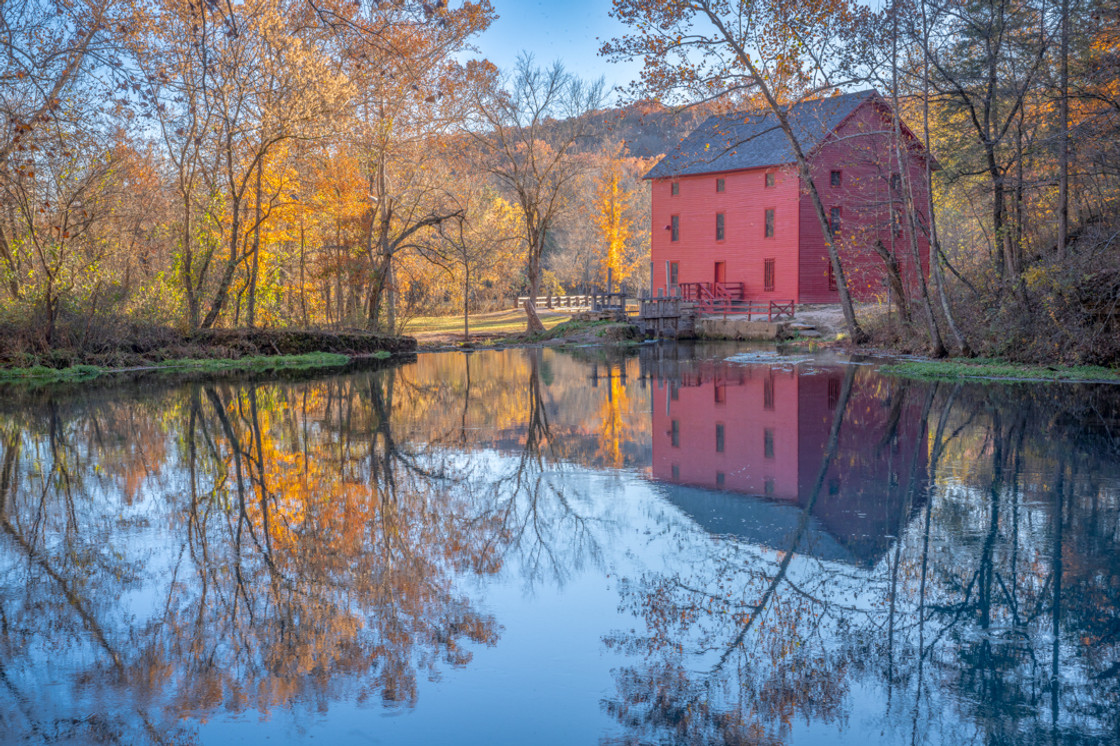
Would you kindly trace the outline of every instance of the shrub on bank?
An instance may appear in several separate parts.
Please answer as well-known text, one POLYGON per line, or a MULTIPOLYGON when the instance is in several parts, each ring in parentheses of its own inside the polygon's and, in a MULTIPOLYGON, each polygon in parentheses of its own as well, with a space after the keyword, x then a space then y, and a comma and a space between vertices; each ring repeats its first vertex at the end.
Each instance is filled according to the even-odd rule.
POLYGON ((1120 364, 1120 246, 1116 245, 1111 231, 1101 226, 1094 226, 1081 234, 1064 259, 1054 255, 1034 260, 1017 282, 977 285, 979 292, 959 284, 955 291, 958 319, 976 354, 998 357, 1018 362, 1114 366, 1120 364))
MULTIPOLYGON (((957 268, 963 276, 950 278, 950 296, 954 318, 973 356, 1037 365, 1120 366, 1120 243, 1115 240, 1117 232, 1100 224, 1081 231, 1066 258, 1058 258, 1052 249, 1047 256, 1030 258, 1029 264, 1015 280, 1007 280, 985 263, 957 268)), ((879 314, 861 320, 869 338, 867 346, 904 353, 927 354, 931 347, 919 304, 912 300, 910 323, 905 323, 896 312, 879 314)), ((962 352, 955 344, 939 304, 934 307, 945 344, 956 356, 962 352)))
POLYGON ((344 331, 277 329, 217 329, 186 332, 171 327, 144 323, 120 316, 99 315, 94 320, 73 314, 58 313, 55 318, 52 333, 47 337, 43 320, 31 313, 24 320, 0 319, 0 368, 28 368, 40 366, 56 369, 87 365, 116 368, 148 365, 177 359, 231 359, 275 355, 299 355, 318 352, 352 355, 370 355, 383 352, 408 352, 416 349, 416 341, 408 337, 391 337, 358 330, 344 331))

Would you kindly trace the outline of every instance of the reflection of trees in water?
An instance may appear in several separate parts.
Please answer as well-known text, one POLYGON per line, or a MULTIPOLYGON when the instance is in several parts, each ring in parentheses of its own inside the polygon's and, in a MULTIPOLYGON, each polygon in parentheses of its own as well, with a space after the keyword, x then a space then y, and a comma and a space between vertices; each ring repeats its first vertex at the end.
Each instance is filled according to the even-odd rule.
POLYGON ((464 475, 469 467, 397 439, 392 424, 395 375, 390 371, 299 387, 194 387, 183 390, 173 411, 151 411, 124 404, 91 409, 68 421, 14 422, 4 426, 0 500, 7 587, 0 596, 7 694, 6 721, 32 739, 70 729, 78 739, 137 740, 187 737, 166 725, 217 708, 267 711, 273 707, 333 699, 344 690, 360 699, 379 698, 387 704, 410 705, 416 698, 417 676, 470 661, 469 643, 491 643, 498 625, 455 589, 456 572, 492 573, 501 565, 502 526, 464 475), (132 512, 99 477, 106 449, 96 433, 112 432, 144 414, 162 420, 177 445, 178 470, 163 464, 165 490, 149 495, 132 512), (69 667, 73 690, 46 707, 42 701, 47 654, 69 667), (123 700, 147 704, 123 715, 98 690, 120 688, 123 700), (134 616, 118 600, 138 592, 150 603, 134 616), (154 532, 163 547, 154 547, 145 523, 171 528, 154 532))
POLYGON ((508 553, 518 559, 525 581, 531 584, 547 579, 560 584, 587 563, 599 565, 602 552, 592 528, 593 523, 603 528, 602 520, 587 515, 580 505, 581 499, 564 475, 570 469, 557 458, 546 404, 541 387, 541 350, 528 350, 527 380, 523 390, 527 402, 522 447, 515 457, 498 467, 502 471, 493 478, 495 500, 490 517, 502 526, 508 553))
POLYGON ((553 460, 595 468, 643 468, 649 464, 648 390, 639 374, 636 354, 587 361, 550 349, 475 352, 468 355, 424 355, 417 364, 401 370, 398 375, 395 420, 399 431, 448 448, 493 449, 505 454, 518 454, 523 450, 534 399, 526 393, 531 379, 536 377, 540 395, 550 415, 547 457, 553 460))
POLYGON ((1117 564, 1116 528, 1120 503, 1116 482, 1120 452, 1112 435, 1118 423, 1100 418, 1099 411, 1117 412, 1115 393, 1107 388, 1060 387, 1041 393, 1038 388, 973 390, 966 406, 982 413, 986 421, 973 439, 961 439, 962 452, 972 456, 974 473, 962 481, 943 480, 940 505, 947 520, 964 531, 930 562, 930 593, 923 606, 938 635, 921 653, 960 697, 962 715, 975 722, 990 741, 1023 743, 1120 735, 1115 684, 1109 685, 1107 665, 1120 652, 1107 631, 1120 605, 1120 568, 1117 564), (1089 550, 1095 558, 1092 569, 1076 561, 1089 550), (1088 603, 1094 608, 1088 616, 1076 613, 1088 603), (1110 526, 1103 536, 1095 527, 1110 526))
MULTIPOLYGON (((208 660, 228 648, 234 654, 223 667, 208 667, 193 687, 208 690, 251 689, 255 681, 267 681, 274 691, 252 706, 260 708, 327 688, 326 674, 364 673, 361 696, 377 695, 387 702, 411 704, 416 696, 416 668, 434 670, 437 660, 460 665, 470 658, 460 647, 465 640, 488 641, 495 636, 493 620, 479 615, 452 588, 451 569, 493 570, 486 523, 470 522, 469 494, 463 489, 432 489, 437 482, 446 485, 449 477, 398 445, 388 424, 394 376, 390 373, 366 379, 368 386, 349 388, 362 380, 345 382, 327 397, 346 424, 343 437, 280 442, 264 434, 271 428, 253 390, 226 395, 212 388, 205 392, 210 408, 198 404, 198 433, 187 436, 209 444, 205 473, 221 475, 217 487, 230 508, 191 513, 191 552, 198 575, 193 596, 181 595, 176 620, 162 619, 161 624, 190 622, 196 630, 222 630, 196 657, 208 660)), ((214 505, 213 499, 202 500, 204 509, 214 505)))
POLYGON ((0 717, 15 735, 129 742, 191 740, 190 726, 173 725, 221 709, 239 712, 327 703, 343 696, 407 707, 416 701, 418 678, 469 662, 471 645, 497 640, 497 620, 477 610, 457 583, 464 574, 491 574, 515 560, 530 582, 564 580, 583 564, 600 561, 586 496, 568 481, 567 452, 552 426, 540 350, 527 352, 499 383, 502 411, 494 412, 492 370, 473 379, 469 361, 461 377, 417 375, 413 368, 335 378, 303 385, 196 385, 165 391, 158 397, 91 402, 64 400, 0 420, 0 557, 8 570, 0 576, 0 717), (521 438, 518 449, 496 451, 474 429, 497 420, 521 438), (46 684, 47 655, 70 684, 63 690, 46 684), (113 702, 142 702, 144 706, 123 710, 113 702))
MULTIPOLYGON (((568 431, 556 427, 564 382, 550 383, 539 350, 503 358, 502 412, 494 412, 492 378, 481 363, 456 377, 418 376, 408 371, 337 378, 304 386, 184 386, 163 398, 81 406, 59 402, 0 418, 0 711, 8 735, 26 740, 189 741, 175 723, 216 711, 321 705, 345 696, 405 707, 416 700, 418 678, 467 661, 471 646, 496 639, 498 622, 477 610, 456 581, 518 562, 531 582, 563 582, 584 563, 599 563, 602 537, 614 529, 591 506, 569 466, 568 431), (499 447, 476 434, 480 423, 505 439, 499 447)), ((731 541, 673 536, 690 545, 687 569, 631 579, 623 601, 647 623, 643 634, 618 633, 609 642, 642 658, 618 674, 618 695, 606 704, 636 741, 780 743, 798 717, 843 724, 856 688, 882 694, 882 722, 895 741, 982 740, 994 743, 1117 737, 1120 627, 1116 395, 1098 389, 937 386, 881 380, 857 370, 845 381, 811 493, 787 544, 774 551, 731 541), (830 463, 844 459, 855 395, 870 380, 890 423, 868 452, 891 459, 893 431, 915 415, 929 424, 929 461, 898 456, 887 499, 910 522, 870 571, 806 556, 808 524, 834 495, 818 496, 830 463)), ((614 463, 628 434, 618 389, 586 387, 579 410, 595 463, 614 463)))
POLYGON ((83 497, 99 483, 94 445, 103 435, 96 426, 82 429, 64 419, 52 404, 40 418, 14 417, 0 428, 3 455, 0 464, 0 533, 4 563, 0 601, 0 696, 11 702, 8 716, 2 718, 6 736, 31 742, 79 739, 114 742, 126 731, 138 728, 137 735, 155 743, 178 742, 188 738, 177 726, 154 723, 149 707, 141 700, 127 713, 70 711, 55 700, 55 690, 27 676, 21 665, 30 654, 36 656, 31 665, 44 666, 56 645, 37 647, 45 641, 67 641, 94 660, 89 669, 71 683, 74 698, 95 695, 102 682, 109 685, 128 677, 128 646, 116 633, 124 615, 116 606, 117 595, 98 592, 101 587, 125 591, 138 585, 141 565, 105 548, 103 543, 111 530, 111 519, 90 512, 83 497))
POLYGON ((701 571, 647 576, 625 592, 630 609, 644 617, 649 634, 641 636, 621 634, 608 639, 608 644, 647 654, 648 666, 624 669, 618 676, 619 697, 606 703, 607 710, 641 736, 668 736, 678 743, 765 743, 777 737, 778 726, 797 714, 833 719, 845 688, 832 659, 804 655, 809 650, 801 636, 815 634, 814 593, 789 578, 790 565, 808 529, 811 514, 837 450, 843 419, 851 394, 854 368, 847 368, 818 474, 787 548, 771 561, 768 553, 728 543, 712 544, 709 555, 696 562, 701 571))
MULTIPOLYGON (((818 478, 788 546, 777 553, 729 541, 716 541, 690 572, 649 574, 623 591, 626 604, 647 624, 645 634, 618 633, 607 642, 644 657, 644 663, 617 672, 618 695, 603 704, 630 732, 619 742, 728 743, 785 742, 796 718, 842 723, 849 713, 852 686, 882 691, 886 700, 878 717, 890 729, 888 741, 1018 743, 1085 738, 1104 740, 1120 735, 1117 701, 1120 568, 1118 564, 1117 420, 1085 413, 1118 412, 1114 393, 1077 391, 1043 397, 1036 388, 949 387, 894 383, 886 406, 896 413, 907 396, 923 402, 921 417, 935 420, 928 466, 900 476, 904 511, 922 505, 903 534, 869 573, 795 554, 822 483, 818 478), (1080 419, 1067 416, 1071 406, 1082 411, 1080 419), (920 504, 915 497, 927 489, 931 497, 920 504)), ((833 459, 853 376, 849 371, 819 472, 833 459)))

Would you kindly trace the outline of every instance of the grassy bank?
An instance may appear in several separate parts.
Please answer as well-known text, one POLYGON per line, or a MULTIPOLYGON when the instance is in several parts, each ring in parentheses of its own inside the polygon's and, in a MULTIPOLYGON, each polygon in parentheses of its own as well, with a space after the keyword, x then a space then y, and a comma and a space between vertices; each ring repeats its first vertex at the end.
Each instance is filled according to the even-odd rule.
MULTIPOLYGON (((318 352, 294 355, 254 356, 231 359, 214 358, 165 360, 151 364, 124 368, 88 365, 78 365, 61 368, 53 368, 42 366, 0 369, 0 383, 30 383, 79 382, 112 374, 144 371, 169 372, 195 371, 200 372, 246 371, 265 372, 280 370, 308 370, 346 366, 352 359, 344 354, 318 352)), ((375 359, 384 359, 390 357, 390 352, 382 351, 366 356, 375 359)))
POLYGON ((630 323, 607 320, 583 321, 570 320, 562 322, 537 334, 525 334, 503 340, 507 343, 543 343, 556 342, 579 345, 632 343, 640 339, 640 332, 630 323))
POLYGON ((212 366, 216 370, 267 366, 265 360, 298 358, 305 364, 314 359, 301 356, 325 353, 349 357, 366 357, 378 354, 412 353, 417 349, 416 341, 409 337, 385 335, 363 330, 343 330, 244 328, 186 331, 166 326, 146 325, 119 318, 104 318, 96 324, 60 323, 49 338, 42 327, 25 320, 20 323, 0 323, 0 375, 7 377, 63 377, 76 381, 105 369, 148 368, 167 365, 203 367, 212 366), (67 373, 47 373, 39 368, 67 373))
POLYGON ((1120 383, 1120 369, 1091 366, 1074 366, 1066 367, 1017 364, 988 359, 970 359, 972 360, 912 361, 885 364, 880 369, 883 374, 926 380, 963 380, 967 379, 1060 382, 1099 382, 1120 383))

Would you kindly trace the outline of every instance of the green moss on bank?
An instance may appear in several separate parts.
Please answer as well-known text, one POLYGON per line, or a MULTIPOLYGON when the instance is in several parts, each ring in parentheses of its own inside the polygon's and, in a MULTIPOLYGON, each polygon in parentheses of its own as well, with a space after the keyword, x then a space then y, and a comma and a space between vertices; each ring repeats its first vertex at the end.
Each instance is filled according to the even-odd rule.
MULTIPOLYGON (((205 359, 176 359, 163 361, 149 365, 129 368, 117 368, 86 365, 79 365, 62 368, 51 368, 43 366, 20 368, 0 369, 0 383, 31 383, 78 382, 116 373, 149 370, 160 372, 199 371, 204 372, 245 371, 267 372, 274 370, 303 370, 344 366, 352 360, 349 356, 335 353, 315 352, 297 355, 251 356, 234 359, 223 358, 205 359)), ((386 359, 392 354, 387 351, 380 351, 366 357, 377 359, 386 359)))
POLYGON ((37 365, 32 367, 20 368, 0 369, 0 383, 42 382, 68 381, 73 382, 92 379, 104 374, 109 370, 98 366, 80 365, 58 369, 37 365))
POLYGON ((633 325, 627 322, 611 320, 571 320, 559 324, 541 333, 520 335, 499 340, 502 344, 529 344, 562 341, 566 343, 592 343, 623 344, 640 339, 641 335, 633 325))
POLYGON ((966 361, 955 360, 937 361, 914 361, 885 364, 880 369, 883 374, 927 380, 951 380, 974 379, 1063 382, 1101 382, 1120 383, 1120 369, 1107 368, 1098 366, 1074 366, 1068 367, 1023 365, 988 359, 975 359, 966 361))

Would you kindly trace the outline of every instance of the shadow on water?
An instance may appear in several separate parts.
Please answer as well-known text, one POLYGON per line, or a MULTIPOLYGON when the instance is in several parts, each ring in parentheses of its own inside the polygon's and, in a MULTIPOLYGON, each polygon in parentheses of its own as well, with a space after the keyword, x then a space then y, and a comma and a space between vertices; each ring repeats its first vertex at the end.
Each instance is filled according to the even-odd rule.
MULTIPOLYGON (((1120 737, 1120 389, 1099 386, 949 385, 880 377, 871 367, 824 362, 726 363, 727 347, 656 347, 622 353, 526 350, 422 356, 401 366, 316 376, 133 383, 116 389, 42 390, 0 404, 0 725, 14 742, 188 743, 206 739, 200 724, 224 717, 303 710, 324 713, 342 701, 405 713, 423 709, 424 683, 455 669, 470 678, 478 651, 503 645, 504 630, 518 621, 512 605, 484 599, 488 587, 526 598, 555 598, 578 609, 588 576, 628 623, 604 619, 588 648, 563 651, 566 658, 596 661, 608 652, 618 664, 586 693, 600 708, 599 738, 608 743, 786 743, 828 739, 893 743, 1106 743, 1120 737), (642 507, 635 512, 609 510, 623 496, 642 507), (627 525, 643 516, 665 529, 627 525)), ((496 706, 511 694, 492 691, 496 706)))

